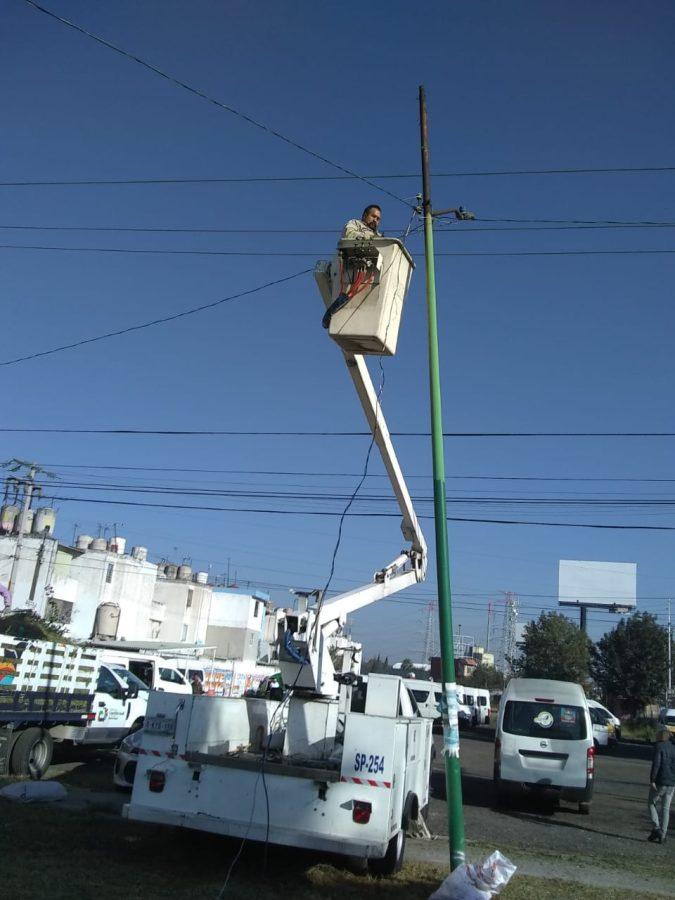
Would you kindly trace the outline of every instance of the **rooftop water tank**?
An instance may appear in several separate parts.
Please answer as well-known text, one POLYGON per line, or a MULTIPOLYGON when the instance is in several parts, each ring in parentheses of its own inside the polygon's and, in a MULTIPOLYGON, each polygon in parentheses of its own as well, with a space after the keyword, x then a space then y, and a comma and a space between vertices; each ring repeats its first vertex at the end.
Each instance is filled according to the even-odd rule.
POLYGON ((107 639, 112 640, 116 639, 120 615, 120 609, 119 605, 113 602, 104 602, 97 607, 93 632, 93 638, 96 640, 103 640, 107 639))
POLYGON ((29 509, 26 514, 25 525, 24 530, 24 534, 30 534, 33 529, 33 524, 35 517, 35 512, 33 509, 29 509))
POLYGON ((56 514, 54 509, 50 507, 42 507, 37 510, 35 516, 33 523, 33 533, 42 535, 46 533, 53 534, 55 525, 56 514))
POLYGON ((126 538, 118 536, 111 539, 110 544, 110 548, 111 552, 117 553, 119 555, 123 555, 125 550, 126 544, 126 538))
POLYGON ((183 564, 178 569, 178 578, 181 580, 190 580, 192 576, 192 569, 190 566, 183 564))
POLYGON ((13 531, 20 511, 18 506, 5 504, 0 510, 0 532, 5 533, 9 533, 13 531))
POLYGON ((330 307, 338 297, 350 296, 348 300, 334 312, 330 320, 329 334, 342 349, 348 352, 373 355, 394 355, 396 347, 404 300, 410 283, 414 263, 410 254, 401 241, 393 238, 375 238, 362 240, 340 240, 333 263, 318 262, 314 274, 326 307, 330 307))
POLYGON ((164 571, 165 577, 171 579, 176 579, 178 572, 178 567, 173 564, 168 564, 164 567, 164 571))
POLYGON ((91 550, 96 551, 104 551, 108 549, 108 544, 106 539, 98 537, 92 540, 90 547, 91 550))
POLYGON ((196 573, 195 579, 198 584, 204 585, 208 584, 208 572, 201 571, 196 573))
POLYGON ((93 537, 88 535, 81 535, 77 537, 76 544, 76 548, 83 551, 89 549, 93 541, 93 537))
POLYGON ((140 562, 144 562, 147 560, 148 550, 146 547, 140 546, 133 546, 131 555, 134 559, 140 562))

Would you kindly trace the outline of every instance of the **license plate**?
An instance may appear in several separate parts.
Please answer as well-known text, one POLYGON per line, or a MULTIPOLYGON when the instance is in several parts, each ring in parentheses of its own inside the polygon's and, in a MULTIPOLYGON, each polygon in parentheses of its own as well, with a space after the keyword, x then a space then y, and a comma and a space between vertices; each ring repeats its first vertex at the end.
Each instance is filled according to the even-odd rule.
POLYGON ((157 717, 147 717, 144 721, 144 730, 150 733, 168 735, 173 735, 174 733, 175 720, 173 718, 157 717))

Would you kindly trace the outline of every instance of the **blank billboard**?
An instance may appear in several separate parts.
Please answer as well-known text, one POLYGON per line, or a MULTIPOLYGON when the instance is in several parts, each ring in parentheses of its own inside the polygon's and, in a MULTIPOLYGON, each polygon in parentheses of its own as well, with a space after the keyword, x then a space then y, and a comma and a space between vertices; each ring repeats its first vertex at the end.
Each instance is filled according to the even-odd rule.
POLYGON ((636 604, 636 573, 637 567, 635 563, 621 563, 611 562, 559 560, 559 605, 635 608, 636 604))

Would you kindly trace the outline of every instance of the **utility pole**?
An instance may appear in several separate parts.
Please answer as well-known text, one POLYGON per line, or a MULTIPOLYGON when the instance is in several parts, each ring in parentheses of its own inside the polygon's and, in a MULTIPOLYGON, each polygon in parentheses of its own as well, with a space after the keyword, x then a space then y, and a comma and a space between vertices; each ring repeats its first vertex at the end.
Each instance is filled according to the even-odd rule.
POLYGON ((434 508, 441 659, 444 700, 442 704, 443 733, 449 843, 451 871, 465 863, 465 843, 461 777, 459 735, 454 651, 447 526, 442 413, 435 280, 435 264, 433 238, 433 213, 431 196, 427 111, 424 86, 419 87, 422 179, 423 185, 422 209, 424 220, 428 338, 432 448, 434 487, 434 508))
POLYGON ((23 488, 23 494, 22 505, 19 517, 17 540, 11 570, 8 587, 11 596, 13 597, 17 575, 23 536, 26 528, 28 513, 31 507, 31 503, 35 487, 34 483, 38 468, 35 464, 31 464, 26 478, 21 480, 23 488))
POLYGON ((668 693, 667 698, 667 707, 670 703, 672 694, 672 641, 671 618, 671 599, 668 599, 668 665, 667 688, 668 693))

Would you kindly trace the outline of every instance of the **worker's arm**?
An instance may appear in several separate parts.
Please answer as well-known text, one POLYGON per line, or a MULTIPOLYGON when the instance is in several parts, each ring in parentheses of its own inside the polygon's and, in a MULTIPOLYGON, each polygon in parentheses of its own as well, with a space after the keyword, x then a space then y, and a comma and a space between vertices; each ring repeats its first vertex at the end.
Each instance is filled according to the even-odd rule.
POLYGON ((364 224, 361 220, 354 219, 347 222, 343 230, 341 237, 342 240, 348 240, 371 239, 380 235, 373 231, 364 224))

